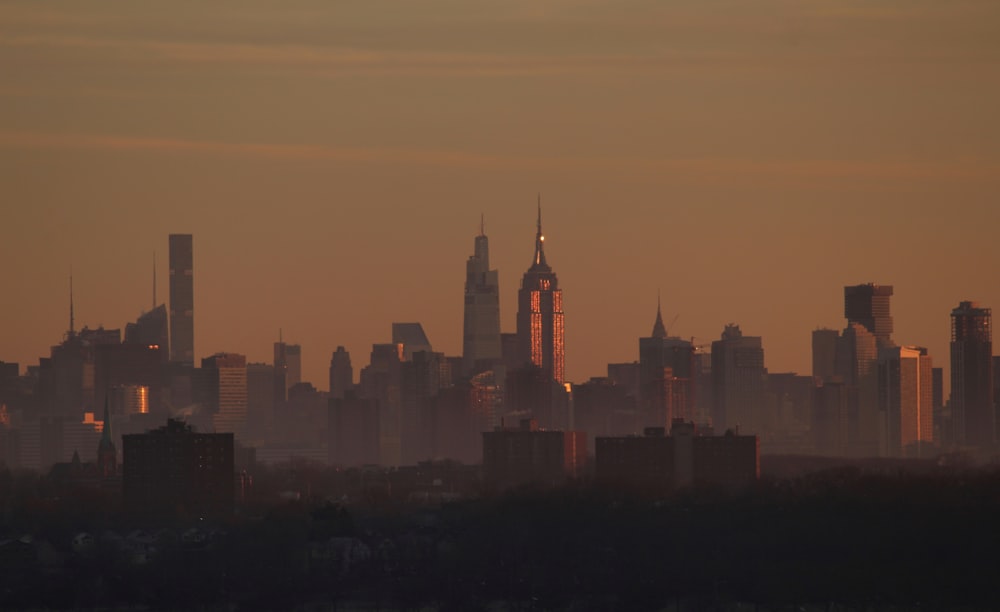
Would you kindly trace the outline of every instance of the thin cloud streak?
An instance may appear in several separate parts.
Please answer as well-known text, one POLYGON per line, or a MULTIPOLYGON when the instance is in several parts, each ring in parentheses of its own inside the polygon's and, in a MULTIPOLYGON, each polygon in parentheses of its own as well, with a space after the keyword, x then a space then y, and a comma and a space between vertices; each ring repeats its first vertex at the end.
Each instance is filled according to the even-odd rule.
POLYGON ((599 171, 611 168, 621 171, 639 171, 648 175, 667 174, 716 180, 722 177, 808 179, 923 180, 964 182, 971 181, 992 183, 1000 182, 1000 160, 972 159, 942 161, 920 160, 874 160, 868 161, 805 159, 798 160, 717 158, 630 158, 514 156, 451 150, 390 147, 340 147, 325 145, 256 143, 236 143, 216 141, 81 134, 51 134, 20 132, 0 132, 0 147, 11 149, 130 151, 157 153, 180 153, 283 160, 332 161, 346 163, 380 163, 472 168, 576 170, 599 171))

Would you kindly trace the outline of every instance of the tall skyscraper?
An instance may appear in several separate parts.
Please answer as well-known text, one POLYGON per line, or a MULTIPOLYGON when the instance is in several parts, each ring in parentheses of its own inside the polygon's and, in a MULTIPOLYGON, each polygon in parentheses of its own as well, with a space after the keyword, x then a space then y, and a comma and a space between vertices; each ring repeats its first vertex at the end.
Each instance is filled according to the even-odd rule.
POLYGON ((878 345, 877 338, 865 327, 860 323, 852 322, 847 325, 840 338, 837 348, 837 374, 847 386, 848 400, 846 449, 850 455, 862 457, 877 456, 880 438, 880 420, 878 400, 878 381, 877 377, 878 345))
POLYGON ((170 338, 171 361, 194 366, 194 330, 193 263, 193 236, 189 234, 170 234, 169 244, 170 338))
POLYGON ((879 405, 884 422, 880 453, 885 456, 898 457, 910 456, 919 457, 925 453, 925 448, 933 443, 933 401, 932 362, 925 347, 884 347, 879 350, 878 371, 879 405))
POLYGON ((996 415, 993 395, 991 309, 981 307, 975 302, 963 301, 951 313, 951 390, 950 403, 952 415, 956 422, 956 432, 959 443, 980 447, 992 446, 996 440, 996 415))
POLYGON ((213 413, 212 424, 219 433, 233 432, 237 439, 245 439, 247 420, 247 367, 245 355, 220 353, 202 360, 202 369, 206 382, 207 402, 213 413))
POLYGON ((831 380, 836 374, 836 352, 840 333, 836 330, 823 328, 814 330, 812 334, 812 376, 824 381, 831 380))
POLYGON ((464 296, 463 354, 463 366, 464 374, 471 375, 488 369, 502 358, 500 323, 499 292, 498 271, 490 269, 488 239, 485 233, 485 225, 481 223, 480 234, 475 238, 473 255, 467 260, 464 296))
POLYGON ((541 209, 539 203, 534 259, 532 264, 523 277, 518 297, 517 329, 519 360, 522 364, 533 364, 538 367, 549 377, 560 383, 564 383, 565 371, 564 317, 561 291, 556 276, 546 261, 544 251, 544 237, 541 224, 541 209))
POLYGON ((694 383, 695 359, 694 345, 689 341, 676 337, 669 337, 663 323, 660 304, 658 299, 657 312, 651 336, 639 339, 640 387, 641 409, 654 419, 648 420, 645 425, 667 427, 674 418, 694 419, 695 391, 694 383))
POLYGON ((738 325, 730 324, 725 326, 721 339, 712 343, 712 381, 714 405, 713 419, 716 430, 739 428, 742 434, 761 434, 765 379, 764 354, 761 338, 744 336, 738 325))
POLYGON ((892 346, 893 320, 890 313, 890 299, 893 294, 893 287, 888 285, 877 285, 869 283, 855 286, 846 286, 844 290, 845 316, 849 323, 857 323, 863 326, 875 336, 879 347, 892 346))
POLYGON ((331 357, 331 362, 329 370, 329 385, 330 397, 334 399, 344 399, 345 393, 353 388, 353 369, 351 364, 350 355, 343 346, 338 346, 336 350, 331 357))
POLYGON ((279 341, 274 344, 274 359, 273 364, 275 368, 276 376, 284 379, 284 393, 287 398, 287 391, 297 384, 301 382, 301 346, 297 344, 287 344, 280 337, 279 332, 279 341))

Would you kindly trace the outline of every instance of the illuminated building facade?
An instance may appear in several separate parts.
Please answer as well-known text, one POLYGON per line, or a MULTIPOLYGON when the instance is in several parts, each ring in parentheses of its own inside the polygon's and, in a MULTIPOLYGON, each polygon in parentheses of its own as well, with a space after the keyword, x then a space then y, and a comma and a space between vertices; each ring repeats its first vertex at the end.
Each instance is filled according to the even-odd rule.
POLYGON ((475 374, 490 368, 502 359, 498 271, 490 269, 488 238, 485 234, 485 227, 481 224, 480 234, 475 238, 474 253, 467 261, 464 297, 463 354, 463 372, 467 375, 475 374))
POLYGON ((539 205, 534 259, 532 265, 524 275, 518 297, 517 329, 518 347, 518 357, 521 364, 532 364, 543 370, 548 376, 561 384, 565 377, 564 317, 561 291, 555 274, 546 262, 544 251, 544 238, 541 225, 541 210, 539 205))
POLYGON ((980 307, 977 303, 966 301, 951 311, 951 397, 950 405, 960 443, 978 447, 990 447, 996 442, 996 418, 992 369, 992 346, 991 309, 980 307))
POLYGON ((884 434, 880 450, 882 455, 894 457, 914 456, 919 457, 926 454, 926 450, 933 442, 933 407, 932 361, 926 349, 921 347, 884 347, 879 350, 878 375, 879 406, 884 423, 884 434))

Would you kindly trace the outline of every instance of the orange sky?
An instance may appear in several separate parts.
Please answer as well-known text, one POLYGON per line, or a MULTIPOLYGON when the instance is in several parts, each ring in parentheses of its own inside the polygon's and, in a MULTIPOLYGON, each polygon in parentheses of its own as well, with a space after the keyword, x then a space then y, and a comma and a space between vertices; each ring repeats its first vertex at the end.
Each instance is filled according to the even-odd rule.
POLYGON ((929 346, 936 365, 948 365, 949 310, 965 298, 1000 307, 1000 118, 1000 2, 927 0, 595 1, 251 2, 7 2, 0 5, 0 228, 0 360, 36 364, 67 328, 67 275, 75 272, 77 325, 122 327, 149 307, 153 250, 161 261, 159 297, 166 300, 167 233, 195 234, 196 354, 233 351, 267 362, 280 326, 287 341, 302 343, 305 377, 324 389, 330 354, 339 343, 348 346, 356 371, 367 362, 371 343, 388 341, 391 321, 421 321, 437 351, 460 353, 463 267, 483 212, 500 275, 504 329, 513 332, 517 282, 532 258, 535 194, 542 193, 548 257, 565 292, 568 379, 603 375, 606 363, 637 359, 637 338, 650 332, 659 288, 667 320, 680 315, 671 331, 709 344, 729 321, 763 338, 769 370, 809 372, 810 331, 818 326, 842 327, 842 286, 863 282, 893 283, 897 342, 929 346))

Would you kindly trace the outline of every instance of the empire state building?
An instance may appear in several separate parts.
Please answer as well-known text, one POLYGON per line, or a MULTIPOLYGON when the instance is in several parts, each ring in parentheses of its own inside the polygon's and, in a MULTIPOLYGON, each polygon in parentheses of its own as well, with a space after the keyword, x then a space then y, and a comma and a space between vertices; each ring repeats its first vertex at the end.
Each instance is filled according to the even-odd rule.
POLYGON ((544 237, 541 224, 541 209, 539 204, 534 259, 532 265, 524 274, 518 296, 517 333, 519 360, 523 363, 530 363, 540 368, 555 381, 563 384, 565 372, 564 317, 561 292, 556 275, 546 261, 544 251, 544 237))

